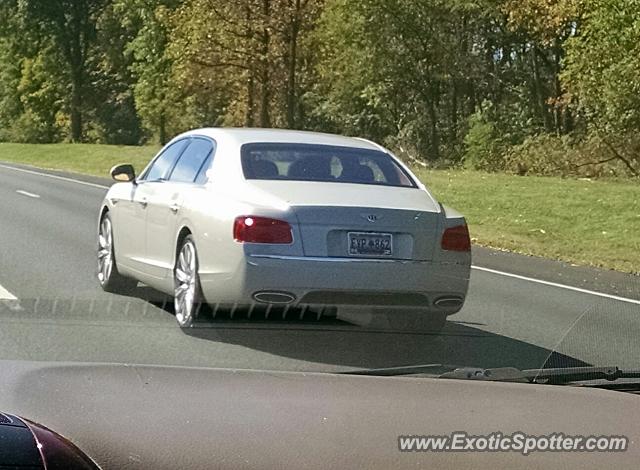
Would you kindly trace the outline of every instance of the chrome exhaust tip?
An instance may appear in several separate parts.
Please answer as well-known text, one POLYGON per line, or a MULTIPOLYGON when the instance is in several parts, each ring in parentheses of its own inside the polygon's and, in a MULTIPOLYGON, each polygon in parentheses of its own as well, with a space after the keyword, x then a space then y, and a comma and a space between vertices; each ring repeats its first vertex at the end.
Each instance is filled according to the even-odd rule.
POLYGON ((438 307, 447 308, 456 308, 462 306, 463 303, 463 299, 459 297, 446 296, 438 298, 434 301, 434 305, 438 307))
POLYGON ((289 304, 295 301, 296 297, 292 294, 284 292, 268 291, 264 291, 260 292, 253 293, 253 299, 260 303, 271 304, 277 304, 282 305, 289 304))

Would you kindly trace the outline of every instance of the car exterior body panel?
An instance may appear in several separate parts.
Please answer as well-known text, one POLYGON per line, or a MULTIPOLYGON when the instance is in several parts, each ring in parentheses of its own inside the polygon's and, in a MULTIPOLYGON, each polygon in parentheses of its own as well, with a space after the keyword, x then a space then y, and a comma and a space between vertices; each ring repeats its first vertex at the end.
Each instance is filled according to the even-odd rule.
POLYGON ((101 213, 108 210, 113 220, 117 262, 120 272, 171 296, 174 288, 173 270, 181 237, 191 233, 198 250, 199 274, 204 299, 212 304, 251 305, 257 292, 271 291, 291 294, 294 305, 319 304, 325 299, 335 305, 395 306, 453 313, 461 308, 438 308, 433 301, 444 296, 454 296, 464 301, 467 292, 471 260, 469 252, 446 252, 439 247, 444 229, 466 223, 460 214, 441 205, 403 163, 376 144, 360 139, 306 132, 253 129, 200 129, 179 136, 168 143, 158 157, 174 143, 196 138, 210 140, 215 149, 212 161, 203 170, 208 177, 202 184, 165 181, 145 181, 144 176, 154 163, 155 158, 136 181, 116 184, 107 192, 101 213), (245 179, 240 156, 243 145, 253 143, 298 143, 383 151, 410 177, 416 187, 402 187, 334 182, 245 179), (259 216, 285 221, 291 226, 293 242, 289 244, 240 243, 234 240, 232 230, 235 219, 240 216, 259 216), (388 258, 353 257, 346 253, 347 233, 392 233, 393 249, 388 258))

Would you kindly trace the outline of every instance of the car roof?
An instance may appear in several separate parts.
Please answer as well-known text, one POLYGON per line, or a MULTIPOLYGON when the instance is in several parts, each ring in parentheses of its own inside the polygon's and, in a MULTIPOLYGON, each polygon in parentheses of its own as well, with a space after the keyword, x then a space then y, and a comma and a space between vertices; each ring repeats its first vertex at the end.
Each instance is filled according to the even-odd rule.
POLYGON ((197 135, 209 137, 219 142, 234 143, 238 146, 251 143, 294 143, 327 145, 351 147, 375 150, 383 150, 380 146, 364 139, 316 132, 278 129, 253 128, 204 128, 193 130, 182 134, 181 137, 192 135, 197 135))

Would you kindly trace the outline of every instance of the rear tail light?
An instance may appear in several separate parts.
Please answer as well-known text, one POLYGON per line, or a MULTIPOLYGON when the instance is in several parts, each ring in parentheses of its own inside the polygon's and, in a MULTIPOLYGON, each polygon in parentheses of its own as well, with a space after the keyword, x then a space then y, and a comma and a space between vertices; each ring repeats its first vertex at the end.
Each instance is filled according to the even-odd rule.
POLYGON ((263 217, 249 216, 242 216, 235 219, 233 232, 236 242, 251 243, 278 244, 291 244, 293 241, 292 229, 290 224, 285 221, 263 217))
POLYGON ((469 233, 467 225, 465 224, 445 229, 442 239, 441 244, 442 249, 446 251, 469 252, 471 249, 471 245, 469 233))

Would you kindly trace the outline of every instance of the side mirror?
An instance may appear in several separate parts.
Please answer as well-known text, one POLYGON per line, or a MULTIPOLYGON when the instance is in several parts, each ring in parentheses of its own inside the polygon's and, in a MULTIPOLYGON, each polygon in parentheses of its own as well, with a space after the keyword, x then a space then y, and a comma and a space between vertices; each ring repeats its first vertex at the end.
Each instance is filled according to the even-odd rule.
POLYGON ((121 164, 113 167, 110 172, 111 176, 115 181, 120 182, 130 182, 134 181, 136 177, 134 167, 129 164, 121 164))

